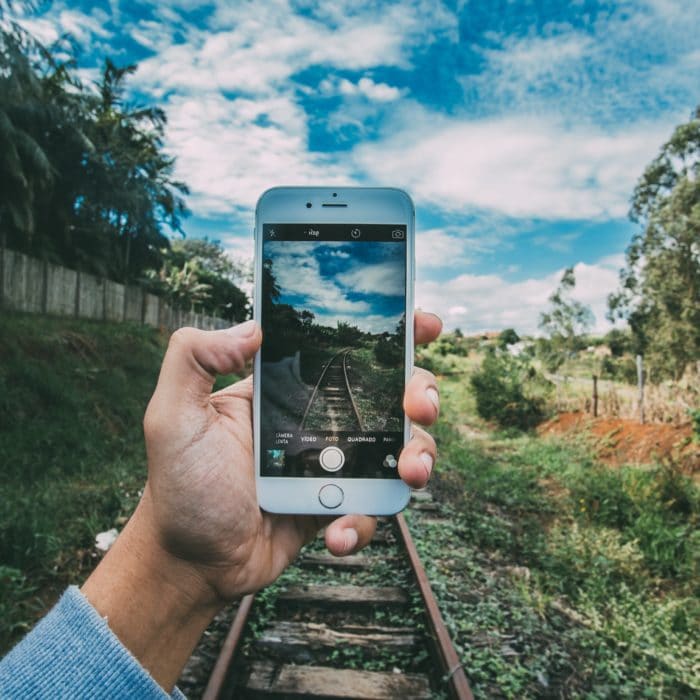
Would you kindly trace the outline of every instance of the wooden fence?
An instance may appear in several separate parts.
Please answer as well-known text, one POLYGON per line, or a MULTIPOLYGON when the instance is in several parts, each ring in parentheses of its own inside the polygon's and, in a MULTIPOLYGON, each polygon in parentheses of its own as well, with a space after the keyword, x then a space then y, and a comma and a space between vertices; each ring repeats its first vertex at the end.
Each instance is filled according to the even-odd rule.
POLYGON ((196 313, 173 309, 159 296, 146 292, 142 287, 126 285, 43 261, 0 247, 0 307, 26 312, 47 314, 116 322, 130 321, 166 329, 171 331, 186 325, 208 330, 230 327, 231 323, 223 319, 196 313))

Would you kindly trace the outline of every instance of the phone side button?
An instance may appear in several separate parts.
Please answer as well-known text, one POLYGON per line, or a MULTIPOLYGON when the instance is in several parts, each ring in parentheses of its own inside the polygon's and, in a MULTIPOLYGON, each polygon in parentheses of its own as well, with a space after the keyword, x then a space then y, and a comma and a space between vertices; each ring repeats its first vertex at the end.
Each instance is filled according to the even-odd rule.
POLYGON ((320 489, 318 496, 320 503, 325 507, 329 509, 334 509, 340 506, 344 499, 344 494, 341 488, 334 484, 327 484, 320 489))

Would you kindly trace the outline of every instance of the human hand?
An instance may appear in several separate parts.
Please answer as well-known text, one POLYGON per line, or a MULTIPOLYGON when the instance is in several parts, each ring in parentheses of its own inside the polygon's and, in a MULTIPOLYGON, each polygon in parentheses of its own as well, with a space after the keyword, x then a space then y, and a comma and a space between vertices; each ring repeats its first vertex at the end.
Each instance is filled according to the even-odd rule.
MULTIPOLYGON (((216 375, 240 372, 261 344, 260 328, 252 321, 226 330, 209 332, 186 328, 173 333, 144 422, 148 463, 148 481, 136 511, 110 551, 83 586, 84 594, 130 651, 166 690, 171 689, 200 634, 224 603, 269 584, 294 560, 300 549, 326 524, 325 542, 330 552, 338 556, 356 552, 370 542, 376 526, 376 518, 349 514, 330 521, 327 517, 276 515, 261 511, 256 500, 251 403, 253 382, 248 378, 211 394, 216 375)), ((430 425, 438 416, 439 402, 435 377, 425 370, 416 369, 404 395, 404 411, 414 423, 411 439, 401 453, 398 468, 402 480, 418 489, 427 483, 436 455, 434 440, 417 424, 430 425)), ((415 312, 415 342, 428 343, 440 335, 441 321, 432 314, 415 312)))
MULTIPOLYGON (((215 375, 240 371, 257 350, 261 340, 260 328, 252 321, 223 331, 207 332, 187 328, 173 333, 155 392, 147 410, 144 423, 149 465, 148 502, 156 537, 163 549, 182 561, 190 562, 218 599, 227 600, 258 589, 274 581, 298 553, 303 544, 312 539, 329 518, 275 515, 260 510, 256 499, 251 407, 252 379, 248 378, 211 395, 215 375)), ((325 538, 328 550, 337 555, 353 553, 369 543, 376 527, 376 518, 347 514, 328 523, 325 538)), ((417 425, 399 460, 399 475, 413 488, 426 485, 435 457, 435 441, 417 425)), ((437 388, 433 375, 419 368, 407 385, 404 405, 409 419, 428 426, 437 418, 437 388)), ((415 327, 417 342, 430 342, 440 333, 441 323, 434 315, 417 312, 415 327)))

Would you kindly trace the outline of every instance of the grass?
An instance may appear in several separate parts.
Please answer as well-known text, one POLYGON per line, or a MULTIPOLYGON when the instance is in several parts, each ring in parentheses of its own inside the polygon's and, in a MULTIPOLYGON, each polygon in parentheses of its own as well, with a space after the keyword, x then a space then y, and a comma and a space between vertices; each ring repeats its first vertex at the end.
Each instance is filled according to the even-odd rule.
POLYGON ((112 527, 131 513, 145 480, 146 466, 141 424, 144 411, 156 382, 165 342, 155 330, 131 324, 116 325, 4 313, 0 314, 0 503, 0 652, 7 649, 55 599, 67 583, 79 583, 95 563, 94 534, 112 527))
POLYGON ((441 379, 442 419, 434 431, 441 454, 433 491, 452 511, 446 523, 425 523, 416 515, 411 520, 411 527, 477 697, 685 698, 699 696, 700 646, 695 633, 700 626, 700 606, 698 584, 700 497, 697 487, 671 464, 612 469, 596 463, 587 440, 540 438, 533 434, 494 432, 475 415, 467 374, 452 374, 441 379))
POLYGON ((400 431, 402 427, 399 417, 402 413, 401 394, 404 378, 403 367, 386 367, 379 363, 374 356, 374 343, 368 347, 354 348, 350 355, 349 379, 358 408, 366 430, 400 431))
MULTIPOLYGON (((441 381, 442 418, 435 430, 441 454, 432 490, 451 516, 443 522, 426 522, 414 513, 409 523, 477 697, 685 698, 699 696, 700 647, 694 633, 700 626, 698 561, 700 502, 697 488, 671 464, 611 469, 596 463, 586 440, 541 439, 531 434, 494 432, 477 416, 467 377, 479 359, 447 354, 439 358, 452 373, 441 381)), ((157 378, 165 341, 154 331, 137 326, 102 324, 4 313, 0 317, 0 631, 0 653, 13 643, 54 600, 67 583, 80 583, 97 561, 93 545, 96 533, 122 523, 133 509, 146 473, 140 420, 157 378)), ((292 569, 276 584, 279 588, 297 582, 298 570, 292 569)), ((380 667, 389 667, 393 659, 379 656, 380 667)), ((260 594, 274 600, 275 588, 260 594)))

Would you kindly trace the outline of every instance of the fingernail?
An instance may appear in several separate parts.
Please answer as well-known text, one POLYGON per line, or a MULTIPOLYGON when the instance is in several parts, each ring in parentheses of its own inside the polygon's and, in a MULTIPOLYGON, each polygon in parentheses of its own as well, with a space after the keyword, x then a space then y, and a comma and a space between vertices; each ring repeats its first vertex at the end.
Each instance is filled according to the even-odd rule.
POLYGON ((256 322, 254 320, 250 320, 243 323, 238 324, 232 327, 228 330, 237 336, 242 337, 248 337, 253 335, 257 326, 256 322))
POLYGON ((426 391, 427 396, 431 402, 435 407, 436 411, 439 411, 440 406, 440 402, 438 393, 436 389, 430 386, 426 391))
POLYGON ((426 471, 426 475, 429 479, 434 463, 433 458, 428 452, 423 452, 420 454, 420 458, 423 463, 426 471))
POLYGON ((356 530, 352 529, 346 529, 344 532, 344 545, 343 552, 346 553, 352 551, 358 542, 358 534, 356 530))

